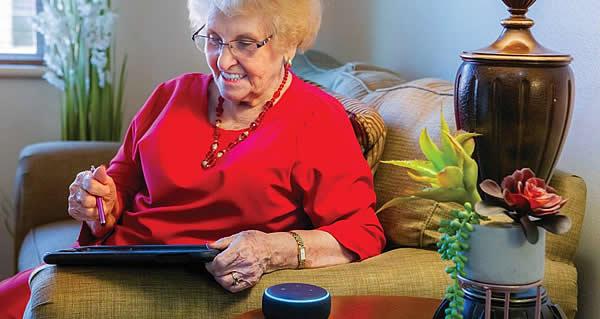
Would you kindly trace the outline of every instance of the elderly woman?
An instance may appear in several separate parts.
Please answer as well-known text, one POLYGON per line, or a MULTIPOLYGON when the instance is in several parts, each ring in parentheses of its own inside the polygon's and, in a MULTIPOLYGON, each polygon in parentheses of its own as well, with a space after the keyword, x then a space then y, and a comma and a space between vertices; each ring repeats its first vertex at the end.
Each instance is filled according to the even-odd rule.
MULTIPOLYGON (((193 31, 193 41, 204 53, 212 74, 189 73, 160 84, 132 120, 121 147, 107 169, 102 166, 92 174, 88 171, 79 173, 70 187, 68 214, 84 223, 78 240, 79 245, 176 244, 207 244, 222 251, 205 267, 220 285, 232 292, 248 289, 257 283, 263 274, 282 269, 323 267, 360 260, 379 254, 385 243, 382 228, 374 213, 375 197, 371 172, 363 157, 344 109, 336 99, 297 78, 290 70, 291 61, 297 50, 305 50, 313 43, 320 25, 321 3, 315 0, 190 0, 188 4, 193 31), (102 197, 106 214, 106 225, 100 225, 94 196, 102 197)), ((0 298, 0 309, 11 308, 14 314, 22 313, 27 297, 26 272, 4 282, 2 296, 21 290, 17 297, 0 298)))

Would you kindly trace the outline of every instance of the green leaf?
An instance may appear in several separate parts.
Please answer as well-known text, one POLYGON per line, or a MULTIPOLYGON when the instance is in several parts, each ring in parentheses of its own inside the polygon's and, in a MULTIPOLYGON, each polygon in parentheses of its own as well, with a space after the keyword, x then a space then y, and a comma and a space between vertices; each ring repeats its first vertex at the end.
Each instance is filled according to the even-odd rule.
POLYGON ((453 228, 457 229, 461 227, 461 223, 456 219, 454 220, 452 220, 450 224, 453 228))
POLYGON ((434 143, 428 133, 426 128, 422 130, 419 140, 419 143, 421 150, 428 160, 431 161, 436 170, 438 171, 442 170, 445 166, 444 161, 442 157, 442 153, 434 143))
POLYGON ((115 124, 112 122, 113 94, 113 85, 107 82, 102 90, 101 101, 101 113, 100 113, 98 126, 100 130, 98 133, 100 140, 106 141, 110 140, 112 133, 111 133, 115 124))
POLYGON ((99 122, 100 119, 99 116, 101 113, 100 106, 101 108, 101 90, 99 86, 98 74, 95 66, 91 71, 90 94, 89 116, 90 126, 91 140, 98 140, 99 122))
POLYGON ((470 232, 473 232, 474 231, 474 227, 471 224, 467 223, 465 225, 466 230, 470 232))
POLYGON ((461 247, 460 242, 455 242, 452 244, 452 248, 456 251, 462 250, 461 249, 461 247))
POLYGON ((435 177, 438 171, 434 167, 431 161, 417 160, 389 160, 387 161, 379 161, 382 163, 403 167, 413 170, 421 175, 431 177, 435 177))
POLYGON ((438 173, 437 177, 438 183, 442 188, 464 188, 463 181, 463 173, 461 168, 454 166, 446 166, 442 171, 438 173))
POLYGON ((442 153, 442 157, 444 161, 445 165, 449 165, 454 166, 458 165, 458 154, 454 149, 448 137, 450 135, 450 131, 448 125, 443 116, 443 112, 440 112, 440 118, 441 128, 440 141, 441 145, 440 149, 442 153))
POLYGON ((479 214, 483 216, 491 216, 499 214, 502 214, 506 212, 506 208, 498 206, 492 204, 485 201, 480 201, 475 204, 475 211, 479 214))
POLYGON ((444 106, 440 107, 440 117, 441 131, 444 132, 450 133, 449 127, 445 119, 443 111, 443 107, 444 106))
POLYGON ((481 135, 482 134, 465 132, 461 131, 460 133, 455 136, 455 140, 462 146, 465 151, 466 154, 470 157, 472 156, 475 146, 475 141, 474 137, 481 136, 481 135))
POLYGON ((469 139, 462 143, 461 144, 467 155, 472 156, 475 147, 475 143, 474 139, 469 139))
POLYGON ((482 134, 459 131, 459 132, 454 138, 458 143, 462 145, 464 143, 469 140, 473 140, 474 137, 477 137, 482 135, 482 134))
POLYGON ((431 177, 416 175, 410 172, 407 172, 407 175, 413 180, 417 182, 429 183, 432 188, 439 188, 439 185, 438 178, 434 177, 431 177))
POLYGON ((481 199, 477 191, 477 187, 478 167, 477 163, 468 155, 465 152, 461 145, 456 142, 451 136, 449 136, 452 143, 455 148, 462 158, 464 159, 463 168, 464 179, 463 180, 465 188, 469 193, 468 198, 469 199, 464 201, 473 204, 481 200, 481 199))
POLYGON ((563 234, 569 231, 571 227, 572 223, 569 217, 564 215, 547 215, 539 220, 532 222, 536 225, 543 228, 552 233, 557 234, 563 234))
POLYGON ((88 92, 86 88, 86 79, 83 78, 84 76, 85 63, 88 63, 88 56, 89 52, 83 46, 79 46, 79 49, 77 61, 73 70, 74 74, 75 97, 75 101, 78 111, 78 130, 76 138, 78 140, 88 140, 88 111, 87 98, 88 92))
POLYGON ((122 105, 124 93, 126 76, 126 71, 128 56, 129 55, 125 54, 121 67, 118 85, 118 90, 116 96, 115 109, 113 113, 113 118, 112 120, 114 124, 112 139, 114 141, 119 141, 120 139, 122 124, 122 105))

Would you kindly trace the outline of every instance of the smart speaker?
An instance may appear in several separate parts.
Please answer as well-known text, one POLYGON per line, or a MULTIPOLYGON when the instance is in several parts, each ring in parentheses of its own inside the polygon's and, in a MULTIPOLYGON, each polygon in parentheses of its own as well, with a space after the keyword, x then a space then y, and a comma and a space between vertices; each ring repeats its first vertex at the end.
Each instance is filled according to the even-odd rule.
POLYGON ((314 285, 298 283, 286 283, 276 285, 266 288, 263 294, 262 303, 263 313, 266 319, 328 319, 331 308, 331 298, 329 292, 323 288, 314 285))

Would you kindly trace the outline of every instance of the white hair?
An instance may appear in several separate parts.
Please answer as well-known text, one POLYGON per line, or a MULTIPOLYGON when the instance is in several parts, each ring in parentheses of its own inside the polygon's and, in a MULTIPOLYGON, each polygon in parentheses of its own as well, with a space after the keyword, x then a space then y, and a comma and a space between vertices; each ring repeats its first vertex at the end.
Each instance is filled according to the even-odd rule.
POLYGON ((227 16, 246 15, 258 15, 265 17, 267 30, 279 37, 275 47, 283 50, 294 49, 305 51, 313 45, 320 27, 322 14, 322 7, 321 0, 188 0, 189 19, 193 33, 205 24, 213 10, 217 10, 227 16))

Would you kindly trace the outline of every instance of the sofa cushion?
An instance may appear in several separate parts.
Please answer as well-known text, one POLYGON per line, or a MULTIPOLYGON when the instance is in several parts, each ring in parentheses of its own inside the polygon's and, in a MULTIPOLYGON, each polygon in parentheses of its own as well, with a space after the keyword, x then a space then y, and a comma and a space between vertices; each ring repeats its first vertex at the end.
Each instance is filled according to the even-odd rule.
POLYGON ((32 229, 25 237, 20 249, 18 263, 18 272, 35 267, 41 264, 45 253, 59 249, 68 248, 72 246, 75 242, 78 234, 81 227, 81 223, 72 219, 68 219, 39 226, 32 229))
POLYGON ((378 89, 397 85, 406 82, 401 76, 394 72, 381 67, 359 62, 353 62, 342 64, 322 53, 315 51, 309 51, 304 55, 297 55, 294 60, 293 69, 296 74, 302 78, 307 79, 320 85, 327 88, 330 91, 347 97, 360 99, 378 89))
MULTIPOLYGON (((286 270, 266 274, 255 287, 240 293, 232 294, 224 290, 201 267, 193 271, 175 267, 61 267, 47 266, 31 276, 31 287, 34 292, 24 318, 88 318, 94 317, 116 318, 230 318, 238 314, 261 307, 261 297, 266 287, 285 282, 300 282, 322 286, 330 291, 333 296, 354 295, 399 295, 435 298, 441 298, 449 281, 444 269, 446 265, 435 252, 419 249, 404 248, 393 250, 361 262, 316 269, 286 270), (98 300, 106 300, 106 296, 110 296, 111 303, 99 303, 98 300)), ((570 318, 574 317, 577 304, 577 276, 574 266, 546 259, 546 270, 544 284, 552 300, 560 305, 570 318)))

